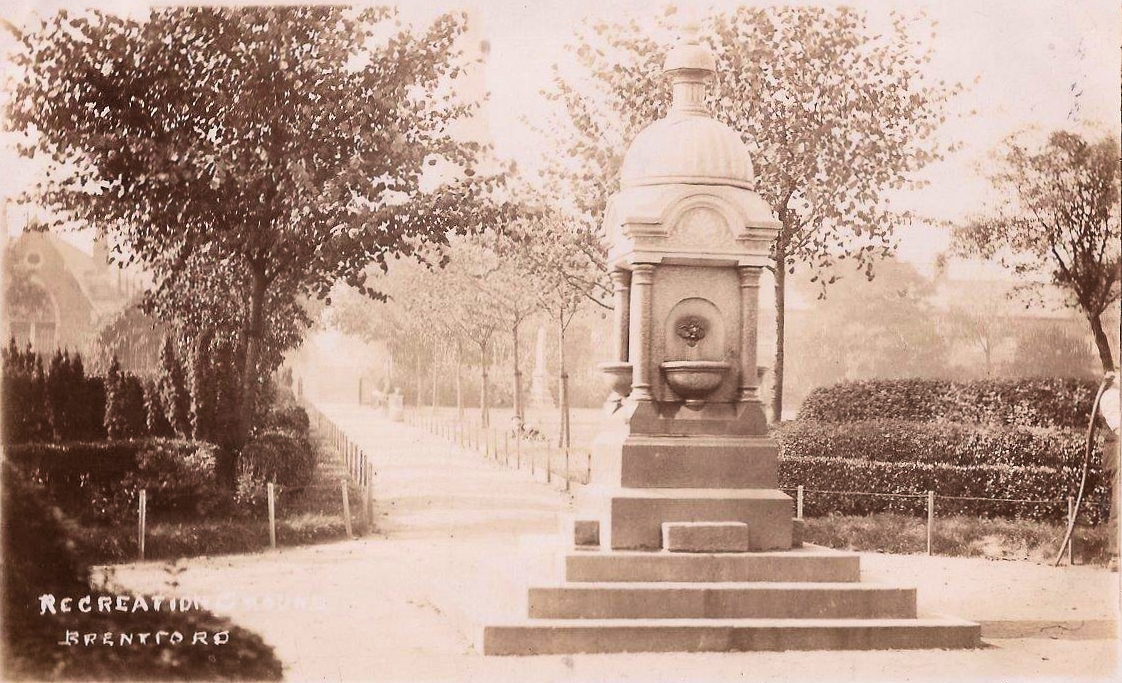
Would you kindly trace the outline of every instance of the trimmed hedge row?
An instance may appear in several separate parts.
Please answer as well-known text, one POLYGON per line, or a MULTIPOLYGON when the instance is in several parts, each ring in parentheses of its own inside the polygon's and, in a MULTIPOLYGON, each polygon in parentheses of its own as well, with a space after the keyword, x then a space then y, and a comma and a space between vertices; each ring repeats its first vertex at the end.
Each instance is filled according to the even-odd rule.
POLYGON ((1047 378, 987 380, 965 382, 919 379, 876 380, 849 382, 815 389, 803 400, 798 419, 835 423, 848 423, 879 419, 898 419, 919 422, 945 422, 1061 428, 1086 428, 1097 387, 1095 380, 1047 378))
MULTIPOLYGON (((791 488, 801 485, 811 492, 804 495, 804 516, 813 517, 831 514, 858 515, 886 512, 926 515, 925 491, 936 491, 936 513, 1058 521, 1066 520, 1067 508, 1063 497, 1074 494, 1080 478, 1078 469, 1032 466, 985 465, 962 466, 950 464, 871 461, 851 458, 807 457, 784 455, 779 462, 780 487, 791 488), (1013 503, 988 500, 955 500, 938 496, 948 496, 1058 501, 1040 504, 1013 503), (914 498, 862 495, 847 493, 813 493, 823 491, 916 494, 914 498)), ((1097 466, 1093 466, 1080 517, 1097 524, 1109 517, 1109 495, 1097 466)))
POLYGON ((150 491, 149 508, 152 512, 182 511, 197 514, 216 499, 215 461, 216 446, 202 442, 152 438, 105 442, 74 442, 59 444, 26 444, 7 448, 5 458, 26 472, 45 489, 52 503, 82 520, 95 522, 120 521, 133 514, 138 490, 143 489, 150 491))
MULTIPOLYGON (((897 419, 878 419, 848 424, 802 421, 785 423, 773 432, 786 456, 854 459, 885 462, 945 464, 961 466, 1035 466, 1057 468, 1080 468, 1084 457, 1085 435, 1077 431, 1013 426, 989 426, 976 424, 911 422, 897 419)), ((1101 463, 1103 436, 1100 432, 1092 458, 1101 463)))

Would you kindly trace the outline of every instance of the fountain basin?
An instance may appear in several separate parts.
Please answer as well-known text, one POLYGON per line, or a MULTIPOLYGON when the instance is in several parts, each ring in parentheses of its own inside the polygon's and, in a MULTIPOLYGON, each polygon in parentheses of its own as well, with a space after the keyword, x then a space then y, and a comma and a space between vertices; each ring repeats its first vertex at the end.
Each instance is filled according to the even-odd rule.
POLYGON ((626 398, 631 392, 633 372, 631 363, 627 362, 609 362, 602 363, 597 367, 608 379, 609 388, 620 398, 626 398))
POLYGON ((703 404, 705 399, 720 386, 731 367, 729 363, 721 361, 701 361, 682 360, 662 362, 660 368, 668 385, 677 395, 685 400, 687 406, 694 407, 703 404))

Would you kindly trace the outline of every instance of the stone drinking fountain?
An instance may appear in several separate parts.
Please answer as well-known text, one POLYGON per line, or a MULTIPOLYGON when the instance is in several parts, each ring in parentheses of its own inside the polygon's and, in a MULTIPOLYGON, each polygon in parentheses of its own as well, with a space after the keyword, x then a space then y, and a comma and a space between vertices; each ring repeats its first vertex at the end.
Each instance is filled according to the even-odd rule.
POLYGON ((755 189, 752 161, 740 134, 711 117, 704 104, 707 86, 715 71, 715 59, 691 30, 666 56, 664 71, 674 94, 668 115, 645 128, 631 144, 622 166, 619 191, 609 200, 605 220, 614 297, 614 360, 601 366, 610 387, 604 423, 592 447, 592 482, 579 492, 572 550, 564 559, 564 578, 558 585, 529 589, 529 618, 518 623, 485 627, 483 649, 487 654, 549 654, 583 652, 977 647, 979 625, 947 618, 917 619, 915 589, 860 583, 859 556, 802 544, 791 498, 778 488, 778 446, 770 436, 758 390, 757 349, 759 282, 780 223, 755 189))

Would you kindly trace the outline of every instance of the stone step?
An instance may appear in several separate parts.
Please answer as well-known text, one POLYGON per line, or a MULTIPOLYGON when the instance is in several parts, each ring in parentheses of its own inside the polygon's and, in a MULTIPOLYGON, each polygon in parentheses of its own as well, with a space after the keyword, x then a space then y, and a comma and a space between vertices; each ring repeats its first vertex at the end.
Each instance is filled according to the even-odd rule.
POLYGON ((662 549, 672 552, 746 552, 750 550, 749 526, 742 522, 669 522, 662 525, 662 549))
POLYGON ((528 620, 521 623, 484 627, 482 648, 485 655, 529 655, 643 652, 715 652, 815 650, 946 649, 974 648, 981 646, 979 624, 956 619, 939 617, 918 619, 789 619, 573 620, 528 620))
POLYGON ((717 619, 744 618, 807 619, 873 619, 882 618, 907 619, 916 617, 916 590, 912 588, 856 583, 665 583, 576 583, 557 587, 529 588, 529 617, 537 619, 717 619))
POLYGON ((803 547, 787 551, 713 554, 630 551, 576 552, 565 557, 565 579, 570 582, 860 582, 860 556, 804 543, 803 547))

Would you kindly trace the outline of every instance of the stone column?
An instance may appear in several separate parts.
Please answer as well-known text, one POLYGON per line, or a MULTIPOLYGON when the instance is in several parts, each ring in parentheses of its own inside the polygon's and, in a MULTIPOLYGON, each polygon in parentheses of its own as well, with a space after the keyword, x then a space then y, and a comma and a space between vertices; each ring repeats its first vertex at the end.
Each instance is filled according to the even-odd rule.
POLYGON ((651 390, 650 348, 651 340, 651 289, 653 281, 654 264, 636 264, 632 267, 628 347, 633 376, 631 398, 637 401, 653 401, 651 390))
POLYGON ((629 353, 630 289, 630 273, 626 270, 618 269, 612 271, 610 275, 614 292, 614 309, 615 361, 622 362, 627 362, 629 358, 629 353))
POLYGON ((741 300, 740 383, 739 400, 743 402, 758 401, 757 345, 759 281, 761 268, 752 266, 738 268, 739 273, 741 300))

